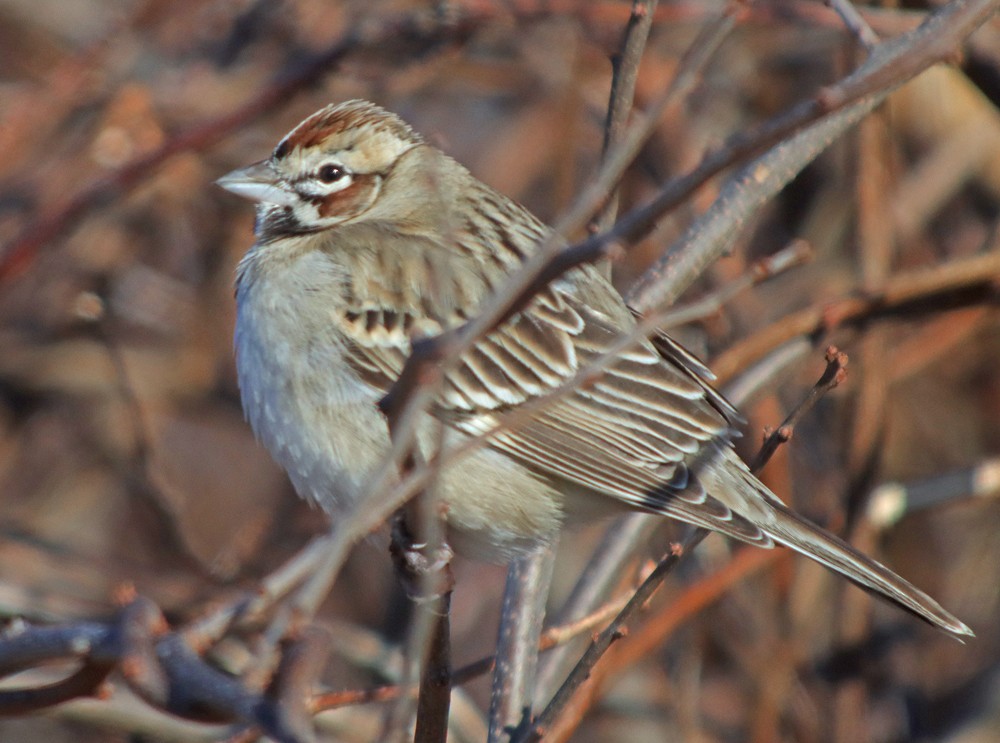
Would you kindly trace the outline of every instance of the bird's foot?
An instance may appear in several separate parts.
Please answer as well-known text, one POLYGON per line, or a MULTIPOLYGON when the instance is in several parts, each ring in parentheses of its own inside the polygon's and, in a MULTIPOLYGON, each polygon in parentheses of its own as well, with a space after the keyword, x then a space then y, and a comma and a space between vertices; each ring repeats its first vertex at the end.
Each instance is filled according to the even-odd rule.
POLYGON ((390 552, 401 584, 411 600, 418 603, 433 601, 452 591, 454 582, 450 566, 453 555, 451 547, 444 541, 433 544, 416 540, 401 514, 393 519, 390 552))

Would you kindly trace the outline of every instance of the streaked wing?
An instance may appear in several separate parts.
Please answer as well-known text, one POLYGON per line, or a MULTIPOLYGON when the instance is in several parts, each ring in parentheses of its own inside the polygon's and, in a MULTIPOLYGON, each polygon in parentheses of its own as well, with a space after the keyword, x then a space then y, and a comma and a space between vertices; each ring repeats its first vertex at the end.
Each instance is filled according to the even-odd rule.
MULTIPOLYGON (((640 509, 658 512, 750 542, 771 545, 771 540, 760 529, 705 492, 695 475, 700 458, 728 444, 735 412, 700 376, 702 367, 685 354, 660 356, 649 342, 620 355, 597 382, 574 391, 541 410, 529 423, 498 434, 490 445, 539 472, 608 495, 640 509)), ((610 317, 583 304, 574 294, 570 279, 548 288, 524 311, 472 347, 448 373, 434 413, 458 429, 473 435, 490 431, 507 411, 573 378, 578 371, 606 352, 622 331, 610 317)), ((353 364, 362 378, 380 390, 387 390, 400 373, 410 347, 404 329, 418 325, 432 330, 426 318, 408 319, 403 312, 371 309, 346 315, 341 325, 354 344, 353 364)), ((589 271, 584 281, 602 280, 589 271)))

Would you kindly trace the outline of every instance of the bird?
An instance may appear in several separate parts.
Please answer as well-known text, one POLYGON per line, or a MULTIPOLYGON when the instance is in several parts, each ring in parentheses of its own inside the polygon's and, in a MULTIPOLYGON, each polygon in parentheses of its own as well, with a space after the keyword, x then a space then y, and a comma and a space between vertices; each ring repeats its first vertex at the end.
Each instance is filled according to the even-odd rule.
MULTIPOLYGON (((485 184, 390 111, 361 99, 323 107, 293 128, 265 159, 219 178, 220 187, 256 203, 255 240, 236 269, 235 363, 244 413, 255 434, 288 474, 297 494, 336 514, 360 502, 371 474, 390 456, 390 435, 378 404, 400 375, 414 342, 466 324, 553 231, 527 209, 485 184)), ((632 509, 659 514, 761 547, 787 546, 960 639, 973 631, 924 592, 831 533, 794 513, 752 473, 731 447, 740 419, 734 407, 711 385, 711 372, 669 337, 664 344, 647 340, 619 354, 598 379, 534 411, 527 423, 494 434, 486 447, 442 470, 438 484, 450 547, 474 558, 502 563, 550 541, 562 526, 632 509)), ((479 340, 450 365, 417 430, 421 451, 432 452, 442 427, 453 441, 489 432, 508 413, 567 382, 635 326, 634 314, 599 268, 583 264, 547 285, 517 312, 479 340)))

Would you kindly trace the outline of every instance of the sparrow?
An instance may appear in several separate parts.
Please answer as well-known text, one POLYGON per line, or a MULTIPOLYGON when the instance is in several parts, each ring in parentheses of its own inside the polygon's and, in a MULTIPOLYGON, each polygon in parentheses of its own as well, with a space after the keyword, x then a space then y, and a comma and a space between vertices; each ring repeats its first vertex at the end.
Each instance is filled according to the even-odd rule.
MULTIPOLYGON (((305 119, 280 141, 270 157, 220 178, 221 187, 257 203, 255 241, 237 268, 235 347, 242 408, 257 437, 287 472, 298 494, 335 514, 351 507, 365 494, 369 477, 389 455, 390 437, 378 404, 399 376, 414 341, 465 324, 552 231, 525 208, 475 178, 464 166, 429 144, 398 116, 367 101, 354 100, 326 107, 305 119)), ((445 509, 448 542, 457 552, 502 562, 548 541, 563 525, 632 509, 660 514, 761 547, 788 546, 955 636, 973 635, 970 629, 922 591, 834 535, 795 514, 749 471, 730 445, 740 416, 710 384, 710 372, 678 344, 645 342, 620 354, 595 383, 576 389, 539 410, 527 424, 494 435, 486 448, 442 470, 438 490, 445 509)), ((490 432, 505 414, 567 382, 634 326, 633 314, 608 280, 593 266, 582 266, 551 283, 523 309, 469 348, 451 367, 417 434, 423 452, 433 452, 438 424, 457 440, 490 432)))

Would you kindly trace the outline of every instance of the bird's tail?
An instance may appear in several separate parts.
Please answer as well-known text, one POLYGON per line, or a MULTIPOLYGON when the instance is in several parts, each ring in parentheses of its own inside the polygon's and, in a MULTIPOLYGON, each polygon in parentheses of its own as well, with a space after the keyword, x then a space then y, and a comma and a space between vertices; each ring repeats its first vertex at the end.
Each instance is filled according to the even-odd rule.
POLYGON ((732 498, 733 490, 741 491, 737 498, 743 501, 742 508, 736 503, 726 504, 752 521, 776 542, 791 548, 832 570, 841 574, 865 590, 878 594, 931 624, 951 633, 957 638, 974 635, 970 628, 946 610, 932 598, 881 564, 863 554, 842 539, 808 521, 790 510, 746 469, 741 463, 737 466, 723 468, 731 481, 727 484, 732 498))

